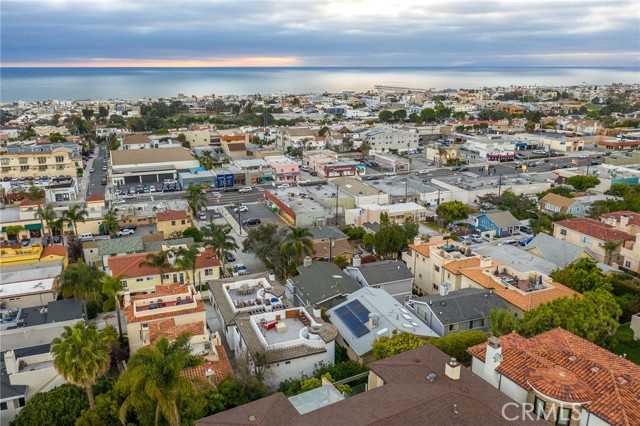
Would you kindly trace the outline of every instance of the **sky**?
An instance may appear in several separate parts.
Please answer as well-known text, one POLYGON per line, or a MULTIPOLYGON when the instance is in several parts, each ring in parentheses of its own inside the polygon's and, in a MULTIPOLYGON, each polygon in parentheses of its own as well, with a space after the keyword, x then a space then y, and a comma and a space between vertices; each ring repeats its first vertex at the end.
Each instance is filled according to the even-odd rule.
POLYGON ((423 66, 640 66, 640 0, 628 0, 297 0, 293 1, 271 0, 2 0, 0 4, 0 58, 2 67, 85 66, 157 67, 240 66, 346 66, 400 67, 423 66))

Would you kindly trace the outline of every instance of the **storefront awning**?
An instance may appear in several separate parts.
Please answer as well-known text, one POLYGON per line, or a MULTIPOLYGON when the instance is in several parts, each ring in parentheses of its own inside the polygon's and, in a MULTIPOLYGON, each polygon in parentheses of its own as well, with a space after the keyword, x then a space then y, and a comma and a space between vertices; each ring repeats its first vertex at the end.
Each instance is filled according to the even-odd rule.
POLYGON ((42 229, 42 228, 41 224, 37 223, 35 224, 28 224, 25 226, 25 230, 29 231, 32 230, 38 230, 42 229))

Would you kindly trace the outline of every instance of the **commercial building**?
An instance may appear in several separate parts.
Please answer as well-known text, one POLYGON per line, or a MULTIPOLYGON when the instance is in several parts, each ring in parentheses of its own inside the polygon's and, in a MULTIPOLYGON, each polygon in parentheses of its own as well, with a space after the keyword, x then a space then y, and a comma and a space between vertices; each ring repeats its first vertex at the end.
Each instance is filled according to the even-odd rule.
POLYGON ((363 205, 358 208, 345 210, 345 223, 357 227, 362 226, 366 223, 375 224, 379 224, 381 215, 383 213, 387 215, 390 223, 402 224, 408 219, 418 222, 423 222, 430 212, 424 207, 412 202, 381 206, 376 204, 363 205))
POLYGON ((289 188, 275 188, 264 191, 264 196, 269 202, 271 206, 283 219, 288 224, 294 226, 323 226, 334 222, 336 213, 332 207, 324 204, 309 195, 309 193, 300 187, 291 187, 289 188))
POLYGON ((501 337, 491 337, 487 342, 469 348, 468 352, 472 355, 472 369, 473 373, 520 404, 530 403, 538 417, 547 419, 547 424, 564 425, 577 425, 620 426, 637 424, 640 417, 640 366, 560 328, 556 328, 530 338, 523 337, 514 332, 501 337))
POLYGON ((370 153, 377 153, 394 151, 403 152, 409 150, 417 150, 419 147, 419 137, 418 133, 411 131, 406 131, 388 128, 375 128, 363 134, 361 137, 364 143, 368 144, 370 153))
POLYGON ((54 253, 53 259, 49 256, 39 259, 49 259, 34 263, 26 262, 21 264, 3 265, 0 272, 0 305, 4 308, 10 309, 17 308, 27 308, 44 305, 57 299, 59 292, 57 280, 67 263, 66 250, 63 246, 48 246, 39 254, 54 253), (65 253, 65 257, 60 256, 63 249, 65 253))
POLYGON ((272 170, 273 179, 276 185, 285 184, 290 184, 298 182, 300 178, 299 164, 290 158, 283 156, 268 156, 263 159, 267 162, 272 170))
POLYGON ((351 208, 369 204, 386 205, 391 204, 391 198, 389 193, 384 192, 383 188, 373 185, 373 181, 364 182, 354 178, 338 178, 331 181, 331 183, 339 188, 341 194, 347 194, 353 198, 354 202, 351 208))
POLYGON ((396 156, 392 154, 386 154, 374 153, 374 160, 384 169, 390 170, 393 172, 407 172, 410 170, 411 162, 409 159, 401 157, 396 156))
POLYGON ((112 181, 114 185, 126 185, 144 183, 154 183, 169 179, 174 180, 178 178, 178 172, 200 167, 199 163, 193 156, 190 150, 182 147, 174 148, 157 148, 130 150, 119 150, 110 152, 110 156, 112 175, 112 181))

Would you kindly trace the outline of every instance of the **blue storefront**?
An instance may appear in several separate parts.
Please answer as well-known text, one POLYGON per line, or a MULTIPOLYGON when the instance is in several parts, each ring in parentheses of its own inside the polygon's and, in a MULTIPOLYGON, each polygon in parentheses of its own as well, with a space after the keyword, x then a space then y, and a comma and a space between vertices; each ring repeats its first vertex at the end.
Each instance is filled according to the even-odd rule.
POLYGON ((234 186, 234 175, 232 174, 217 174, 216 177, 216 187, 219 188, 230 188, 234 186))

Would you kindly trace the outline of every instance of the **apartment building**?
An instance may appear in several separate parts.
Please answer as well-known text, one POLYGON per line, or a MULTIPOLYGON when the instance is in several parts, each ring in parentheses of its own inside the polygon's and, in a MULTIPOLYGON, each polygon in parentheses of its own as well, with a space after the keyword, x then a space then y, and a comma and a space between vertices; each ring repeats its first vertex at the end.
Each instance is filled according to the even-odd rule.
POLYGON ((416 132, 387 128, 375 128, 362 135, 363 143, 366 143, 369 147, 369 152, 372 153, 388 152, 391 150, 402 152, 409 150, 415 150, 419 148, 419 136, 416 132))
POLYGON ((10 153, 6 151, 0 153, 0 170, 3 176, 9 176, 17 178, 39 178, 46 177, 50 178, 58 176, 70 176, 74 179, 77 175, 77 169, 82 167, 82 159, 72 157, 73 151, 66 148, 57 148, 50 151, 10 153))

